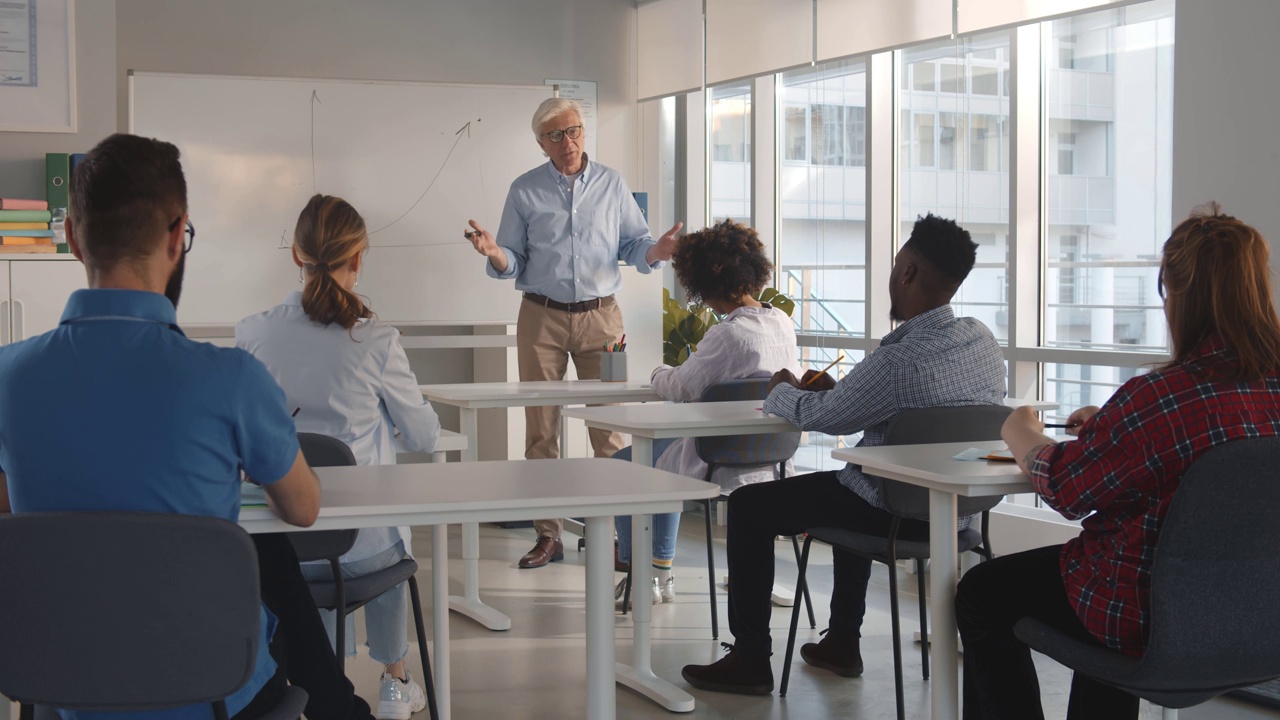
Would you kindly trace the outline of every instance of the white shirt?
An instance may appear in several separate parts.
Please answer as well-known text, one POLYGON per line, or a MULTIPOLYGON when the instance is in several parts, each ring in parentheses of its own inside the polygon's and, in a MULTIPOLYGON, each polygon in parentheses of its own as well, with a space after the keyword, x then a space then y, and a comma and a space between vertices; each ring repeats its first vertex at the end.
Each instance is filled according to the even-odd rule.
MULTIPOLYGON (((309 320, 301 305, 301 292, 291 292, 279 306, 244 319, 236 326, 236 344, 262 361, 285 393, 289 407, 300 409, 294 419, 298 431, 332 436, 349 445, 359 465, 396 464, 395 429, 401 430, 401 442, 408 452, 433 452, 441 428, 437 415, 421 393, 395 328, 372 320, 359 320, 350 333, 337 325, 324 326, 309 320)), ((390 548, 399 540, 411 554, 409 528, 362 529, 352 550, 341 558, 343 563, 364 559, 390 548)))
MULTIPOLYGON (((663 365, 653 371, 650 382, 655 392, 665 399, 680 402, 696 401, 707 387, 718 382, 756 377, 768 377, 784 367, 799 375, 798 350, 793 320, 781 311, 765 305, 759 308, 745 307, 732 311, 718 324, 708 329, 697 348, 682 365, 675 367, 663 365)), ((707 467, 698 456, 693 438, 682 438, 667 449, 656 463, 656 468, 703 480, 707 467)), ((718 469, 712 479, 727 493, 742 485, 776 479, 772 469, 727 467, 718 469)))

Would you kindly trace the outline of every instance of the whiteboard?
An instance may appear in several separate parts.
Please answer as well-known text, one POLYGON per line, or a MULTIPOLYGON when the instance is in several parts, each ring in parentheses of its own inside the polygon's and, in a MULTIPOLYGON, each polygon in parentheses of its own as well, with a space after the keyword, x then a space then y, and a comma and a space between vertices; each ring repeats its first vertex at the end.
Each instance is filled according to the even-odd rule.
POLYGON ((517 317, 519 295, 510 285, 486 278, 482 259, 461 235, 471 217, 496 234, 509 184, 518 176, 546 161, 529 126, 538 103, 555 94, 552 86, 502 86, 218 76, 133 72, 130 76, 130 132, 174 143, 181 150, 191 217, 198 234, 188 259, 179 316, 182 323, 231 323, 277 304, 290 291, 301 287, 288 249, 298 214, 315 191, 345 198, 363 215, 370 231, 370 246, 358 287, 380 319, 390 321, 512 321, 517 317))

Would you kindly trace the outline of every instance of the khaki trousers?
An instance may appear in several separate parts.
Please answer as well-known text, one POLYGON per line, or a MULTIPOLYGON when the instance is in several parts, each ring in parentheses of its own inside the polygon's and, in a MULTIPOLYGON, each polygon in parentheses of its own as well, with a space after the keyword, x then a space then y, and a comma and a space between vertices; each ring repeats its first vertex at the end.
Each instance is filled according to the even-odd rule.
MULTIPOLYGON (((518 368, 521 381, 564 380, 567 371, 568 361, 572 357, 578 379, 598 379, 600 374, 600 356, 605 345, 620 341, 624 331, 620 309, 613 298, 604 298, 597 310, 575 313, 548 308, 527 300, 521 302, 517 325, 518 368)), ((548 459, 559 457, 560 407, 526 407, 526 459, 548 459)), ((622 434, 591 428, 589 435, 595 457, 610 457, 622 448, 622 434)), ((538 535, 560 539, 563 523, 559 518, 534 521, 538 535)))

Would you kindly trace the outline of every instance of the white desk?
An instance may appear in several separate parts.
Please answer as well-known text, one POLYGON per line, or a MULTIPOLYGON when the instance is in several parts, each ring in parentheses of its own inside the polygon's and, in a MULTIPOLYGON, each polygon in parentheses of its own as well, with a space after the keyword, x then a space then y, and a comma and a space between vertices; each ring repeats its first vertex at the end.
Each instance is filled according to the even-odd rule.
MULTIPOLYGON (((607 383, 596 380, 442 384, 421 386, 422 393, 431 403, 455 406, 460 409, 460 431, 469 443, 463 454, 463 461, 476 461, 478 438, 477 413, 480 409, 624 402, 642 402, 662 399, 645 383, 607 383)), ((512 623, 508 617, 484 603, 479 596, 479 532, 478 523, 463 524, 462 551, 465 567, 464 595, 449 597, 449 607, 492 630, 501 631, 510 629, 512 623)), ((567 437, 562 420, 561 433, 561 458, 566 455, 567 437)))
MULTIPOLYGON (((587 719, 612 720, 616 717, 616 690, 609 671, 615 666, 612 547, 612 516, 616 514, 648 515, 681 510, 686 500, 700 500, 718 495, 719 487, 681 476, 600 459, 569 459, 534 462, 513 461, 316 468, 323 490, 323 506, 312 530, 425 525, 442 527, 450 523, 526 520, 549 516, 574 515, 587 517, 586 615, 587 619, 587 719)), ((449 652, 447 631, 435 637, 437 692, 442 717, 449 717, 449 652), (440 683, 442 666, 446 671, 440 683)), ((249 508, 242 510, 239 524, 251 533, 300 531, 284 523, 265 508, 249 508)), ((448 580, 445 564, 433 548, 433 597, 439 597, 448 580)))
POLYGON ((952 456, 970 447, 998 450, 1007 447, 1002 441, 844 448, 832 451, 833 458, 862 466, 863 471, 877 476, 929 488, 930 554, 938 561, 931 563, 930 593, 933 621, 930 650, 933 670, 930 683, 933 720, 955 720, 959 714, 957 639, 954 604, 956 581, 957 496, 975 497, 1032 492, 1031 480, 1012 462, 956 461, 952 456))
MULTIPOLYGON (((632 462, 647 467, 652 465, 652 446, 655 439, 761 434, 796 431, 797 427, 789 421, 760 411, 761 400, 706 403, 670 403, 606 407, 575 408, 564 411, 565 416, 581 419, 589 427, 632 434, 632 462)), ((672 712, 688 712, 694 709, 693 697, 653 674, 650 663, 649 634, 651 607, 645 601, 634 604, 635 644, 634 666, 618 665, 618 681, 646 695, 672 712)), ((633 520, 632 548, 650 547, 651 541, 650 519, 634 516, 633 520)), ((651 569, 647 563, 633 563, 633 587, 647 588, 651 582, 651 569)), ((1057 403, 1006 398, 1004 403, 1011 407, 1030 405, 1038 410, 1054 409, 1057 403)), ((953 556, 956 519, 954 495, 951 499, 951 539, 953 556)), ((944 557, 940 550, 934 553, 934 557, 944 557)), ((839 450, 832 456, 840 458, 839 450)))

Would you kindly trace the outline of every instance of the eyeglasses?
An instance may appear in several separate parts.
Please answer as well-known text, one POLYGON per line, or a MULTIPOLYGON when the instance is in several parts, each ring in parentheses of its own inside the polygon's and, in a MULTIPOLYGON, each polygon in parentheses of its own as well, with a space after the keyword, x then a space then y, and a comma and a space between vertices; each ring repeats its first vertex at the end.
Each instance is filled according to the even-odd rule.
POLYGON ((566 136, 571 139, 577 139, 581 136, 583 128, 580 124, 559 130, 552 130, 543 134, 551 143, 561 143, 566 136))
MULTIPOLYGON (((184 246, 184 254, 189 253, 194 244, 195 230, 194 226, 188 218, 185 229, 186 239, 184 246)), ((180 215, 168 226, 168 231, 171 232, 175 230, 182 219, 180 215)))

